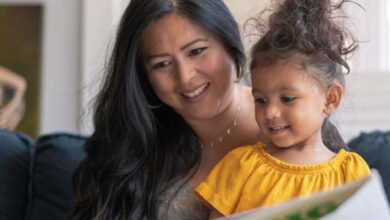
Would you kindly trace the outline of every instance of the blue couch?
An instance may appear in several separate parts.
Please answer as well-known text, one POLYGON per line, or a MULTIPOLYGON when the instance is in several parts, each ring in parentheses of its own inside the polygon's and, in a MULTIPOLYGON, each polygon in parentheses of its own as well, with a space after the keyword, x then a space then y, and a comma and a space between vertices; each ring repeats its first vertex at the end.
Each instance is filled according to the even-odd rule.
MULTIPOLYGON (((70 206, 74 195, 73 187, 71 182, 73 173, 85 155, 83 146, 87 137, 78 134, 64 133, 60 133, 45 135, 35 141, 28 137, 19 133, 0 130, 0 220, 61 220, 65 219, 65 214, 70 206)), ((350 142, 349 146, 365 158, 370 167, 378 169, 379 173, 382 175, 388 198, 390 198, 390 132, 374 132, 370 133, 364 133, 350 142)))
POLYGON ((61 133, 46 135, 41 137, 35 141, 29 137, 19 133, 0 130, 0 220, 55 220, 65 219, 65 214, 73 199, 74 193, 71 180, 74 171, 85 156, 83 146, 87 137, 81 135, 68 133, 61 133))
POLYGON ((381 176, 387 197, 390 205, 390 131, 386 132, 378 131, 373 132, 360 134, 359 136, 351 140, 348 144, 351 148, 354 151, 361 155, 366 161, 371 168, 377 169, 381 176))

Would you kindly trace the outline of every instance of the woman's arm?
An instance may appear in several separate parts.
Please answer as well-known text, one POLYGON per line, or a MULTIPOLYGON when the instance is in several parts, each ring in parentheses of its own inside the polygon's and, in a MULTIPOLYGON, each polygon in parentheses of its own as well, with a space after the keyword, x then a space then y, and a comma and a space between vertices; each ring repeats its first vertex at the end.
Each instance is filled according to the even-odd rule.
POLYGON ((215 219, 217 218, 224 217, 221 213, 214 209, 212 209, 209 216, 209 220, 215 219))
POLYGON ((22 117, 24 113, 24 102, 23 100, 27 85, 25 79, 19 75, 5 68, 0 66, 0 85, 3 89, 3 97, 5 93, 4 90, 5 87, 11 88, 14 92, 12 97, 10 101, 3 106, 0 110, 0 128, 8 129, 12 130, 16 128, 22 117))

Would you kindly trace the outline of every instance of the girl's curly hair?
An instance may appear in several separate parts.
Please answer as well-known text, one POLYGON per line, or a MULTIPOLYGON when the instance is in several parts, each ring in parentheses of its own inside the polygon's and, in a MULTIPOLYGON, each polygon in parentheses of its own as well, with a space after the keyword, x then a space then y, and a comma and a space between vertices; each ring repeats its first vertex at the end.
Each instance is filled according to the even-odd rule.
MULTIPOLYGON (((256 22, 256 26, 262 37, 254 45, 251 52, 251 59, 250 68, 252 71, 255 67, 271 65, 284 60, 292 61, 305 70, 325 89, 336 80, 345 88, 345 81, 342 66, 346 69, 349 74, 350 68, 346 60, 353 51, 358 48, 357 41, 349 31, 336 21, 346 18, 341 10, 344 3, 353 1, 341 0, 337 2, 330 0, 292 0, 274 1, 273 8, 260 14, 260 18, 251 20, 256 22), (271 12, 266 23, 261 17, 267 12, 271 12)), ((326 119, 323 126, 323 139, 325 143, 329 142, 328 147, 335 141, 341 147, 346 147, 335 127, 326 119)), ((337 150, 334 146, 329 148, 337 150)))

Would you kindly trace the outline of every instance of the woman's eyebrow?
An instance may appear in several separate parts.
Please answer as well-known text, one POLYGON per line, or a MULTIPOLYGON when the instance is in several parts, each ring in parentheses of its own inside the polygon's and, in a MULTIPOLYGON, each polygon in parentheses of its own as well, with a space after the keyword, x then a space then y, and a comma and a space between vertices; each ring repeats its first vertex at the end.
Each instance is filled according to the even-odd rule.
MULTIPOLYGON (((180 48, 180 50, 184 50, 194 44, 198 42, 206 41, 206 42, 208 41, 207 38, 200 38, 196 39, 186 44, 180 48)), ((148 62, 153 59, 156 58, 162 57, 166 57, 170 55, 167 53, 163 53, 161 54, 148 55, 146 59, 146 62, 148 62)))
POLYGON ((198 42, 204 41, 208 41, 207 38, 199 38, 197 39, 196 39, 186 44, 180 48, 180 50, 184 50, 190 46, 198 42))
POLYGON ((167 53, 161 53, 163 54, 148 55, 146 59, 146 62, 148 62, 153 59, 161 57, 166 57, 170 55, 167 53))

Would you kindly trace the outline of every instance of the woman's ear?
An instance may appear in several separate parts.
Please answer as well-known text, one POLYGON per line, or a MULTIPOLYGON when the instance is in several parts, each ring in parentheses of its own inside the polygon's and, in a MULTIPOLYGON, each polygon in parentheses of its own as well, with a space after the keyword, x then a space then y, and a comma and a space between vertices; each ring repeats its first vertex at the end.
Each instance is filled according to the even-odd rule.
POLYGON ((336 110, 339 106, 341 102, 342 97, 344 93, 344 89, 342 85, 340 83, 334 82, 328 88, 326 94, 326 103, 325 107, 324 112, 326 115, 329 115, 336 111, 336 110))

